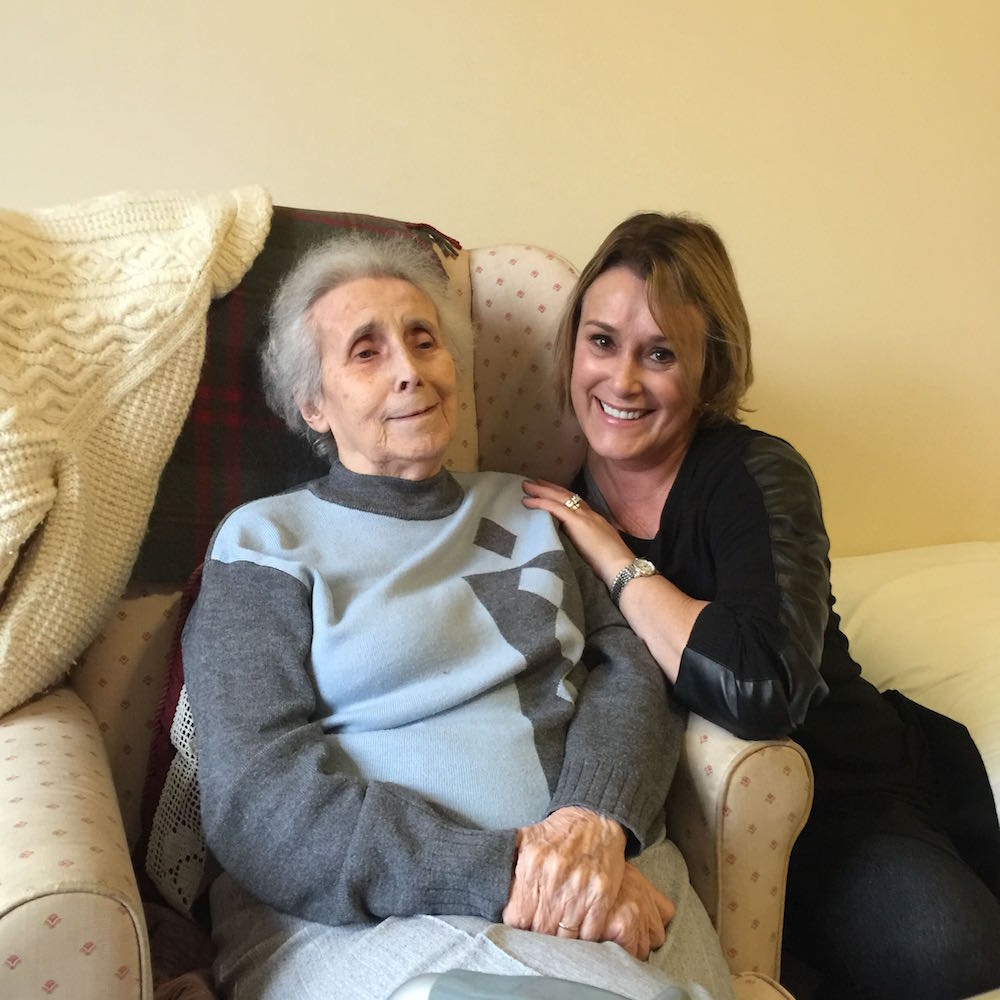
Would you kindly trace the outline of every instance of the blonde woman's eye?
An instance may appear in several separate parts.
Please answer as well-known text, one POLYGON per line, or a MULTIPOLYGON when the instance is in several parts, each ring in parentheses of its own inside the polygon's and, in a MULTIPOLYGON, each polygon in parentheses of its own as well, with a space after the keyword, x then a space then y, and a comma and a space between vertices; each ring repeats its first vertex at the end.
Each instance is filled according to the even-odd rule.
POLYGON ((669 364, 675 361, 676 357, 673 351, 666 348, 656 348, 651 353, 651 357, 657 364, 669 364))
POLYGON ((590 343, 600 350, 605 350, 611 347, 612 341, 610 337, 604 334, 595 334, 590 337, 590 343))

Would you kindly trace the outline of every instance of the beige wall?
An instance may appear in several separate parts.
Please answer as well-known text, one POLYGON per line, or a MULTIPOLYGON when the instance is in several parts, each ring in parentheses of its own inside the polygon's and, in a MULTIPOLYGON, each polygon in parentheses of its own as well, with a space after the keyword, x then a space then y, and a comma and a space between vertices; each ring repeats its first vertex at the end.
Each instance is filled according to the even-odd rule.
POLYGON ((4 60, 0 61, 0 205, 27 208, 126 187, 212 190, 250 181, 265 183, 278 203, 360 211, 431 221, 469 246, 525 240, 550 246, 581 265, 610 226, 635 209, 691 210, 716 224, 731 248, 754 326, 757 370, 753 422, 787 436, 811 460, 820 480, 835 551, 845 553, 974 538, 1000 538, 1000 433, 997 418, 1000 196, 1000 3, 971 0, 770 0, 693 3, 688 0, 507 0, 503 3, 303 0, 264 4, 220 0, 3 3, 4 60))

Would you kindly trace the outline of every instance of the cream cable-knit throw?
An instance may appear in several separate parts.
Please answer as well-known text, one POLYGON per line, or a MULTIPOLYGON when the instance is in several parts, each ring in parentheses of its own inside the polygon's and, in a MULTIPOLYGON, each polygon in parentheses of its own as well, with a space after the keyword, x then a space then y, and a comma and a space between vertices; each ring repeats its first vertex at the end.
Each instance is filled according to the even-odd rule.
POLYGON ((61 680, 119 599, 141 542, 161 473, 193 398, 203 360, 208 302, 234 288, 260 251, 270 224, 271 200, 261 187, 246 187, 208 197, 119 194, 34 213, 0 212, 0 715, 61 680))

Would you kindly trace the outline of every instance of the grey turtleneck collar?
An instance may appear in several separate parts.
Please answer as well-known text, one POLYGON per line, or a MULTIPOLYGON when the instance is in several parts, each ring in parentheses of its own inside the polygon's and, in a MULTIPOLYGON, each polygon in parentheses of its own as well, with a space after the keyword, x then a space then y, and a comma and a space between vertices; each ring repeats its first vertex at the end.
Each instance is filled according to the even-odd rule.
POLYGON ((411 480, 390 476, 364 475, 350 471, 338 460, 333 463, 328 477, 312 482, 309 487, 315 495, 322 499, 350 508, 406 520, 433 520, 450 515, 458 508, 464 496, 462 488, 447 470, 443 469, 433 476, 423 480, 411 480))

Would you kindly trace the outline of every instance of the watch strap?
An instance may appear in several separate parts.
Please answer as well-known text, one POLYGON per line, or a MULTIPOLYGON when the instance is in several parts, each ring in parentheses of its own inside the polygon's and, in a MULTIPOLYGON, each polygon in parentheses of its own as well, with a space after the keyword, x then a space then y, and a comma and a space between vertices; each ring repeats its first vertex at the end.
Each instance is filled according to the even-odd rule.
POLYGON ((626 585, 632 580, 641 577, 654 575, 658 572, 651 562, 645 559, 636 557, 617 574, 609 588, 612 601, 618 607, 621 593, 626 585))

